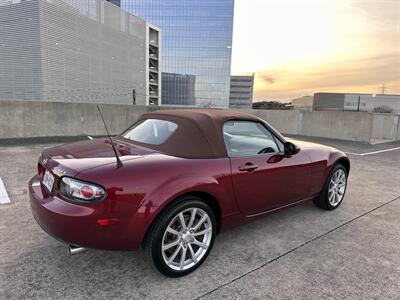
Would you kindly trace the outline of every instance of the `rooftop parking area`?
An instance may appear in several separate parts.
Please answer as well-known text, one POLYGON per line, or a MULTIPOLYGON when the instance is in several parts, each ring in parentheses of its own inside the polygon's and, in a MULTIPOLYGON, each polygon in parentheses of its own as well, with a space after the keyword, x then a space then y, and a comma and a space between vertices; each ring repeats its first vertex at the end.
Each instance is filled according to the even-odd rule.
POLYGON ((28 181, 36 172, 37 159, 42 150, 55 144, 0 145, 0 174, 12 203, 0 205, 0 299, 46 298, 89 299, 97 298, 162 299, 215 299, 219 298, 240 299, 278 299, 363 298, 400 299, 400 142, 371 145, 364 143, 305 137, 292 137, 333 146, 348 153, 351 163, 349 182, 344 202, 338 209, 329 212, 319 209, 309 202, 281 211, 273 215, 220 234, 209 257, 197 271, 185 277, 177 279, 166 278, 153 269, 141 252, 117 252, 92 250, 70 257, 66 245, 48 236, 37 224, 31 214, 28 201, 28 181))

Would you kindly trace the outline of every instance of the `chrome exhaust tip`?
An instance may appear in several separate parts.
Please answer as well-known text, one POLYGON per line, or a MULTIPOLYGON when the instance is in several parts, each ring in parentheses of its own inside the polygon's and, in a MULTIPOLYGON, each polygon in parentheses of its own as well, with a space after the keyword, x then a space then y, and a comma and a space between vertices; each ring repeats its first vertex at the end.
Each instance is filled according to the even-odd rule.
POLYGON ((81 247, 73 245, 69 245, 68 247, 68 251, 71 256, 77 254, 81 253, 87 250, 86 248, 81 247))

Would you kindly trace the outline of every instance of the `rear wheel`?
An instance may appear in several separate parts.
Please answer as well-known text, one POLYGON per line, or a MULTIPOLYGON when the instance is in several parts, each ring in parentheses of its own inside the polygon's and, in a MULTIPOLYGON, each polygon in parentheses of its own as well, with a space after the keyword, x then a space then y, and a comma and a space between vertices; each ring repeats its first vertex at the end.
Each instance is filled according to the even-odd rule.
POLYGON ((168 209, 162 213, 152 227, 145 240, 144 247, 147 256, 161 273, 167 276, 174 277, 178 277, 183 276, 193 271, 201 265, 208 255, 213 245, 216 233, 216 222, 214 214, 210 207, 196 197, 185 197, 177 204, 168 209))
POLYGON ((346 191, 347 183, 347 171, 344 166, 338 163, 339 164, 334 165, 331 170, 327 178, 322 191, 318 198, 314 199, 314 203, 319 207, 326 210, 331 210, 335 209, 340 205, 343 200, 346 191))

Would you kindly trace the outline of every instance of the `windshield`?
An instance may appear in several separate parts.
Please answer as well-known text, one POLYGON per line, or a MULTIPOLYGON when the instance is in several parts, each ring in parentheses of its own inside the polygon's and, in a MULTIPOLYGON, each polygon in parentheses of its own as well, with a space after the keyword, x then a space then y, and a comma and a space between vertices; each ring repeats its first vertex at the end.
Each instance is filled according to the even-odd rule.
POLYGON ((177 128, 177 124, 172 122, 163 120, 155 119, 147 119, 137 124, 123 135, 123 137, 128 139, 142 143, 154 145, 159 145, 165 142, 174 132, 177 128))

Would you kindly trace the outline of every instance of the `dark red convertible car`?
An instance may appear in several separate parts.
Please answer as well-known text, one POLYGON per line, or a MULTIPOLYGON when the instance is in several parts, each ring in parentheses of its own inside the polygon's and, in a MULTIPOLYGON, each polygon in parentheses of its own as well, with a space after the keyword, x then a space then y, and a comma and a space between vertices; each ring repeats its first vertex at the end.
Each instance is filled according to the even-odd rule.
POLYGON ((252 115, 226 110, 193 110, 165 110, 145 114, 127 130, 113 139, 103 138, 63 145, 45 150, 39 158, 38 172, 29 183, 31 209, 36 220, 49 235, 69 244, 71 253, 79 252, 87 248, 118 250, 136 250, 142 245, 146 254, 160 272, 168 276, 178 277, 192 272, 205 260, 213 245, 216 234, 233 226, 307 200, 313 200, 318 207, 331 211, 339 206, 345 194, 350 165, 349 160, 344 153, 333 148, 316 144, 286 139, 266 122, 252 115))

